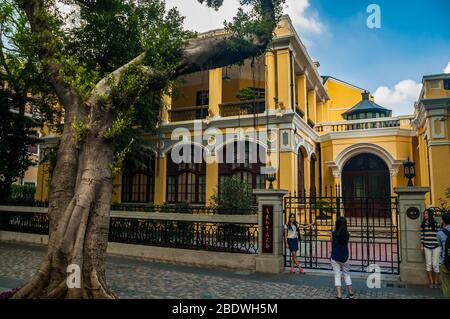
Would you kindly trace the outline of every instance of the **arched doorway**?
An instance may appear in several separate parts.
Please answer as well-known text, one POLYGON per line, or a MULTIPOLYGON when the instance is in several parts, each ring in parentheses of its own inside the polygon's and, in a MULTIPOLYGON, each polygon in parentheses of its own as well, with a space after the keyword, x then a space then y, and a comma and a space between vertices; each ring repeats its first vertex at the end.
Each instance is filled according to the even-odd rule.
POLYGON ((389 170, 385 162, 379 157, 373 154, 363 153, 351 158, 345 165, 342 172, 343 194, 343 198, 374 197, 383 197, 390 196, 390 177, 389 170))
POLYGON ((389 209, 388 204, 391 194, 390 175, 388 166, 381 158, 376 155, 368 153, 362 153, 351 158, 344 166, 342 173, 342 192, 346 216, 359 216, 363 217, 368 214, 368 217, 389 217, 389 209))

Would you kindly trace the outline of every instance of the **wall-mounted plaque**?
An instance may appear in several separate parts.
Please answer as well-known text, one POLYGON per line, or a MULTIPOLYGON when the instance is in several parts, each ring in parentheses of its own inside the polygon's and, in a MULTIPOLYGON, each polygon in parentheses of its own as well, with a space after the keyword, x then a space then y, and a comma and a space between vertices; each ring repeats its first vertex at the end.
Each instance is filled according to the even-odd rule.
POLYGON ((262 208, 263 213, 262 220, 263 229, 262 232, 262 245, 263 243, 262 252, 265 253, 273 253, 273 206, 269 205, 264 205, 262 208))
POLYGON ((406 212, 407 216, 411 219, 416 219, 420 217, 420 212, 418 208, 416 207, 409 207, 406 212))

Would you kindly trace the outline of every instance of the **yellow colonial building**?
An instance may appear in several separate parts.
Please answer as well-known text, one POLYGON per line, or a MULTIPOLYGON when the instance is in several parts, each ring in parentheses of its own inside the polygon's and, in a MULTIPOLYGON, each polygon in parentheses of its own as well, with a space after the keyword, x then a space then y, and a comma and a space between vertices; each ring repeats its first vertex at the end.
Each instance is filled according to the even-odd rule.
MULTIPOLYGON (((437 205, 450 185, 450 74, 424 77, 422 91, 412 115, 392 116, 391 110, 376 104, 369 91, 331 76, 320 76, 319 63, 312 60, 295 30, 289 17, 285 15, 275 31, 276 35, 264 56, 236 65, 197 73, 184 77, 165 100, 158 129, 159 135, 146 137, 154 144, 154 153, 149 154, 149 166, 143 170, 133 170, 124 165, 122 172, 116 176, 113 199, 114 203, 167 203, 186 202, 191 204, 208 205, 212 197, 220 188, 220 183, 229 176, 238 176, 255 188, 267 188, 266 174, 269 167, 276 171, 275 188, 285 189, 292 193, 303 194, 311 191, 322 195, 330 186, 346 197, 373 196, 391 196, 395 187, 407 185, 402 165, 408 158, 414 161, 416 170, 415 185, 432 187, 427 202, 437 205)), ((39 166, 37 199, 44 200, 49 196, 45 165, 39 166)), ((199 36, 212 37, 223 31, 218 30, 199 36)), ((47 136, 49 144, 55 141, 55 136, 47 136)))

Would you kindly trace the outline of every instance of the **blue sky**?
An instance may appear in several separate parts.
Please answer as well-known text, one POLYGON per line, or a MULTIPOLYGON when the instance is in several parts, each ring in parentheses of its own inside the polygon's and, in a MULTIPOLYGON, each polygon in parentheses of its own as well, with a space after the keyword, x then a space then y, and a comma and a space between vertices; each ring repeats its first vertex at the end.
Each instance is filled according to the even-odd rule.
POLYGON ((412 112, 412 104, 417 97, 423 75, 442 73, 450 61, 450 2, 446 0, 411 1, 385 0, 372 1, 356 0, 342 0, 338 1, 322 0, 313 0, 304 12, 306 16, 313 16, 321 26, 319 31, 297 24, 297 30, 306 43, 312 57, 321 62, 320 73, 326 75, 332 75, 367 89, 374 93, 377 102, 393 109, 395 114, 403 114, 412 112), (367 6, 372 3, 379 4, 381 11, 381 29, 368 29, 366 22, 370 14, 366 12, 367 6))
MULTIPOLYGON (((443 73, 450 61, 450 1, 446 0, 323 0, 287 0, 286 12, 290 15, 302 40, 305 44, 312 58, 321 62, 319 72, 323 75, 331 75, 369 90, 375 94, 376 102, 393 110, 395 115, 412 113, 414 101, 419 97, 422 75, 443 73), (371 29, 367 27, 366 20, 370 14, 366 12, 368 5, 374 3, 381 7, 381 29, 371 29)), ((238 5, 238 0, 226 0, 223 8, 216 12, 192 1, 180 0, 166 0, 169 7, 178 6, 182 14, 186 15, 186 27, 199 31, 205 31, 223 26, 224 19, 231 19, 238 5)))

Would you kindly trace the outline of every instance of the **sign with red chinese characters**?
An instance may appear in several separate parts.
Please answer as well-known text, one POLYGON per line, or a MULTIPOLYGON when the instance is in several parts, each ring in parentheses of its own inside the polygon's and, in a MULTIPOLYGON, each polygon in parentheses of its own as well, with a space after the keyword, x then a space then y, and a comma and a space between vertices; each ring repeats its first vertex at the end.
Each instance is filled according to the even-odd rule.
POLYGON ((262 231, 262 245, 263 243, 262 252, 265 253, 273 253, 273 210, 274 210, 273 206, 267 205, 266 205, 262 207, 263 214, 262 219, 263 230, 262 231))

